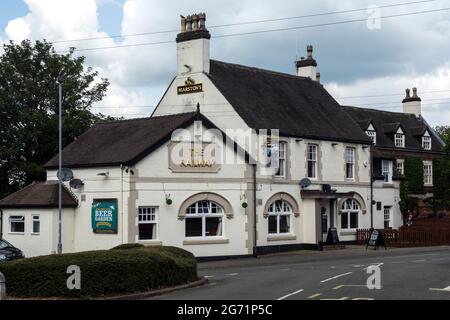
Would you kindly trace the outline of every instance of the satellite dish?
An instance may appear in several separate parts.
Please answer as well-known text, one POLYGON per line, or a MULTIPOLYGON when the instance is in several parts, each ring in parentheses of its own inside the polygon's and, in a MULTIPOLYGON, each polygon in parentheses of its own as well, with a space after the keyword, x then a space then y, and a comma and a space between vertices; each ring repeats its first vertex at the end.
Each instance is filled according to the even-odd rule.
POLYGON ((311 184, 311 180, 307 178, 303 178, 300 182, 301 183, 299 183, 302 189, 305 188, 309 187, 311 184))
POLYGON ((71 188, 75 189, 79 189, 85 184, 79 179, 74 179, 70 180, 69 184, 71 188))
POLYGON ((62 168, 60 172, 58 169, 57 175, 58 179, 64 182, 65 182, 69 181, 73 179, 73 174, 72 170, 71 170, 67 168, 62 168))

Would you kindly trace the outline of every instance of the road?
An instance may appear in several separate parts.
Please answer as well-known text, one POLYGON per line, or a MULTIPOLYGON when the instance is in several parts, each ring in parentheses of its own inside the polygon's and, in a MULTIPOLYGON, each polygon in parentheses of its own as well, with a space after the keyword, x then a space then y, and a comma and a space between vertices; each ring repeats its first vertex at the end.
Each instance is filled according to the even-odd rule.
POLYGON ((243 299, 256 300, 285 300, 298 299, 315 300, 338 299, 342 300, 387 299, 443 299, 450 300, 450 247, 377 250, 379 251, 365 250, 359 246, 334 252, 330 251, 318 252, 300 252, 234 260, 199 263, 199 275, 208 278, 209 282, 205 285, 159 296, 152 299, 201 300, 239 300, 243 299), (366 272, 369 266, 377 266, 380 271, 380 288, 371 289, 367 288, 367 279, 372 275, 366 272))

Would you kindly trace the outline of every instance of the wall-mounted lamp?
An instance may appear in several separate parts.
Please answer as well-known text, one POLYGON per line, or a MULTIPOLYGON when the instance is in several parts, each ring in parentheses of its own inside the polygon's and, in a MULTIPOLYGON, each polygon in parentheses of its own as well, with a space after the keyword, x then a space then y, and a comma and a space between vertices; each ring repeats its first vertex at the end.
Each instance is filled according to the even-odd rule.
POLYGON ((107 172, 102 172, 96 174, 99 176, 109 177, 109 171, 105 171, 107 172))
POLYGON ((127 173, 129 173, 130 171, 131 175, 134 175, 134 171, 128 167, 127 167, 125 171, 127 173))
POLYGON ((367 145, 363 145, 362 147, 363 149, 367 149, 370 147, 367 145))
POLYGON ((295 139, 296 142, 300 142, 304 140, 302 139, 298 138, 300 139, 295 139))
POLYGON ((333 142, 332 145, 334 147, 338 145, 339 145, 339 143, 333 142))

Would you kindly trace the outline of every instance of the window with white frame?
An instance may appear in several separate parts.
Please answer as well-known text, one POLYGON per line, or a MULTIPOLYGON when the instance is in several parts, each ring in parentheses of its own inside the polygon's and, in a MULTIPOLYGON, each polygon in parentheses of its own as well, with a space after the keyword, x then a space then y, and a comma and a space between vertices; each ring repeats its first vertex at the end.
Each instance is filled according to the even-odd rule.
POLYGON ((384 217, 384 227, 385 229, 392 228, 391 219, 391 211, 392 211, 390 206, 385 206, 383 211, 384 217))
POLYGON ((395 136, 395 146, 400 148, 404 148, 405 146, 405 137, 403 133, 396 133, 395 136))
POLYGON ((40 216, 38 215, 32 215, 32 233, 35 234, 40 234, 40 216))
POLYGON ((24 233, 25 231, 25 216, 10 216, 9 218, 10 228, 10 232, 13 233, 24 233))
POLYGON ((392 162, 388 160, 382 160, 382 173, 385 182, 392 182, 392 162))
POLYGON ((275 154, 278 154, 278 168, 276 174, 275 172, 275 176, 280 177, 285 177, 286 167, 286 142, 282 141, 280 141, 277 145, 275 145, 276 151, 275 149, 275 154))
POLYGON ((277 200, 270 205, 268 209, 268 234, 283 234, 290 233, 291 229, 290 227, 291 225, 292 208, 288 202, 281 200, 277 200))
POLYGON ((349 180, 353 180, 355 176, 355 148, 349 147, 347 147, 345 151, 345 170, 346 170, 345 174, 345 178, 349 180))
POLYGON ((307 177, 309 178, 316 179, 317 177, 317 152, 318 146, 314 144, 308 144, 307 149, 307 177))
POLYGON ((153 240, 157 239, 157 207, 139 207, 138 210, 139 240, 153 240))
POLYGON ((433 185, 433 174, 432 161, 423 161, 423 167, 424 181, 424 185, 430 186, 433 185))
POLYGON ((224 209, 217 203, 210 201, 199 201, 188 207, 186 211, 185 222, 185 237, 219 237, 223 236, 223 225, 224 209))
POLYGON ((396 167, 397 171, 401 173, 402 174, 404 174, 404 159, 397 159, 396 162, 396 167))
POLYGON ((358 228, 358 221, 360 208, 359 204, 356 200, 352 199, 348 199, 343 202, 343 203, 341 207, 341 229, 354 229, 358 228))
POLYGON ((376 144, 376 131, 372 130, 367 130, 366 133, 371 140, 372 140, 373 144, 376 144))
POLYGON ((422 139, 422 145, 423 149, 427 150, 431 150, 431 137, 429 136, 423 136, 422 139))

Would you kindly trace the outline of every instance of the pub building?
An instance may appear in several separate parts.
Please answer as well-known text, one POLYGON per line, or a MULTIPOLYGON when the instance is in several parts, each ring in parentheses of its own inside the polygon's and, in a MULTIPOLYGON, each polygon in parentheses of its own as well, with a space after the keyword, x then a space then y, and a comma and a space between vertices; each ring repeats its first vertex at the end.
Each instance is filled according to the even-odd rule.
MULTIPOLYGON (((186 249, 198 257, 242 256, 297 249, 317 249, 326 240, 329 229, 334 230, 341 243, 355 242, 357 228, 397 228, 403 224, 399 206, 399 180, 403 177, 391 163, 389 180, 371 182, 378 170, 371 176, 373 139, 356 114, 340 106, 321 84, 312 46, 307 46, 307 56, 296 62, 296 73, 288 74, 228 63, 210 59, 210 34, 206 27, 206 15, 202 13, 181 18, 181 30, 177 37, 177 73, 150 117, 97 124, 81 135, 62 151, 63 167, 71 170, 63 190, 62 241, 63 252, 108 249, 124 243, 141 243, 147 246, 174 246, 186 249), (256 157, 273 152, 277 161, 273 168, 256 157), (250 144, 243 143, 235 132, 256 132, 250 144), (372 205, 372 201, 390 209, 388 213, 372 205), (227 161, 221 161, 221 155, 226 155, 227 161)), ((58 237, 58 155, 45 164, 48 179, 44 182, 36 182, 1 200, 3 237, 23 250, 27 256, 47 255, 56 252, 58 237)), ((378 120, 373 119, 373 125, 378 129, 378 120)), ((434 137, 434 133, 428 129, 428 135, 434 137)))

